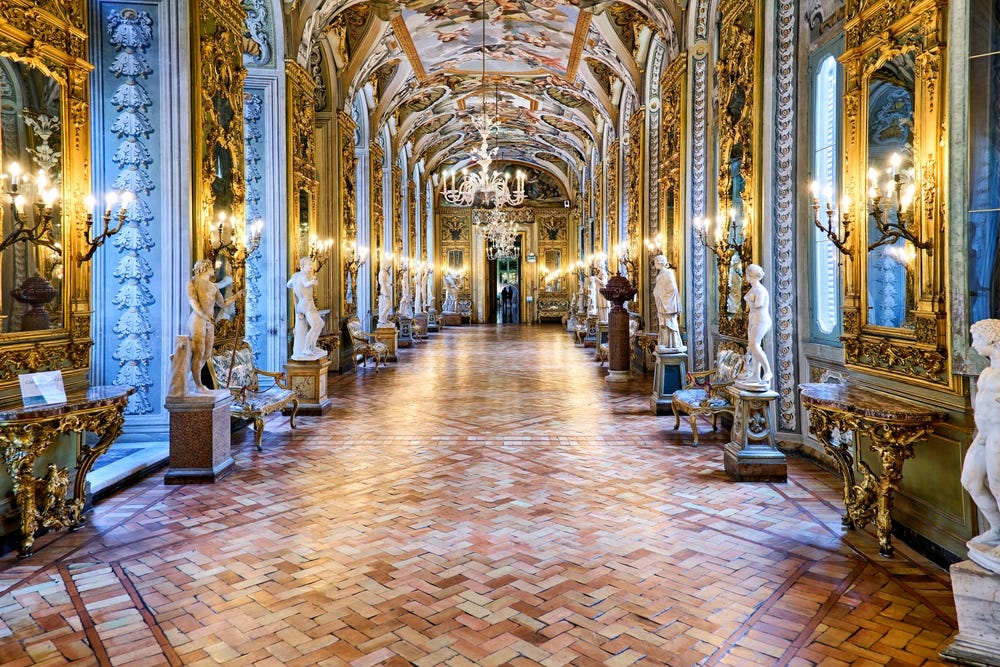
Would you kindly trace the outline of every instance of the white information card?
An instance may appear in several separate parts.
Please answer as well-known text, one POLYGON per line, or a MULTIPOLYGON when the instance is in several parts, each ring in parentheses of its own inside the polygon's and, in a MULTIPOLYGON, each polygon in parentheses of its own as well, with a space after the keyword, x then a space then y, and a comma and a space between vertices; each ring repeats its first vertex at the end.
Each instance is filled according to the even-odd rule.
POLYGON ((61 371, 50 371, 37 373, 23 374, 19 376, 20 387, 24 407, 60 403, 67 401, 61 371))

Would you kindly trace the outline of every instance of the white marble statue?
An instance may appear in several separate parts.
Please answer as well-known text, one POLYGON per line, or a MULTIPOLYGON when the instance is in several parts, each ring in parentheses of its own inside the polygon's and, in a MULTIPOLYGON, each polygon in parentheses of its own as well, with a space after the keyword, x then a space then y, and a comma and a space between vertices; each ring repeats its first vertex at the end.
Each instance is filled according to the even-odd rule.
POLYGON ((422 263, 419 262, 413 274, 413 286, 414 302, 413 307, 414 313, 420 313, 424 312, 424 304, 423 297, 425 290, 425 274, 426 270, 422 263))
POLYGON ((445 296, 442 308, 442 313, 456 313, 458 308, 457 301, 457 294, 459 287, 458 280, 458 276, 449 270, 444 275, 444 284, 445 296))
POLYGON ((597 316, 598 312, 598 301, 597 303, 599 283, 596 274, 589 277, 589 292, 587 308, 587 312, 588 316, 597 316))
POLYGON ((576 305, 578 314, 584 314, 587 310, 587 291, 585 282, 585 278, 581 275, 578 280, 578 287, 577 291, 578 299, 576 305))
POLYGON ((434 310, 436 301, 436 297, 434 291, 434 274, 433 267, 428 267, 425 275, 426 285, 425 287, 426 291, 426 307, 428 311, 434 310))
POLYGON ((610 310, 610 304, 606 297, 600 292, 601 288, 605 287, 609 278, 608 266, 606 261, 602 260, 598 264, 596 268, 597 272, 592 280, 596 279, 596 284, 594 294, 596 301, 596 313, 599 322, 607 322, 610 310))
POLYGON ((990 363, 979 376, 974 404, 974 415, 976 434, 964 460, 961 482, 966 489, 989 524, 989 529, 967 542, 969 559, 981 566, 1000 575, 1000 319, 983 319, 970 326, 973 347, 978 354, 989 357, 990 363))
POLYGON ((191 373, 191 355, 190 337, 186 335, 178 335, 175 339, 175 346, 171 358, 169 386, 167 398, 181 398, 193 394, 199 393, 196 389, 191 373))
POLYGON ((215 307, 225 310, 235 303, 240 293, 238 291, 226 299, 218 286, 212 279, 213 265, 211 261, 203 259, 196 262, 192 270, 193 274, 187 285, 187 293, 192 311, 188 323, 190 333, 191 375, 195 393, 208 394, 212 393, 201 381, 202 370, 212 354, 215 332, 215 307))
POLYGON ((401 276, 401 288, 399 308, 399 313, 401 317, 408 318, 412 318, 413 314, 413 300, 411 295, 410 272, 404 264, 401 276))
POLYGON ((293 328, 293 351, 290 359, 302 361, 320 360, 328 353, 317 345, 324 323, 321 315, 315 303, 314 288, 318 283, 312 258, 303 256, 299 262, 299 270, 293 273, 286 286, 293 291, 294 301, 295 322, 293 328))
POLYGON ((378 326, 390 326, 390 317, 392 308, 391 291, 391 278, 387 261, 383 261, 380 266, 378 277, 379 296, 378 297, 378 326))
POLYGON ((765 273, 760 265, 752 264, 745 269, 745 278, 751 286, 744 298, 748 308, 748 323, 747 327, 749 363, 736 384, 740 388, 751 390, 765 390, 770 388, 772 377, 771 366, 762 346, 763 337, 771 330, 772 322, 769 307, 770 296, 761 281, 765 273))
POLYGON ((657 255, 653 262, 658 271, 654 286, 653 293, 659 324, 657 350, 661 352, 681 352, 686 351, 679 328, 679 316, 681 305, 675 272, 664 255, 657 255))

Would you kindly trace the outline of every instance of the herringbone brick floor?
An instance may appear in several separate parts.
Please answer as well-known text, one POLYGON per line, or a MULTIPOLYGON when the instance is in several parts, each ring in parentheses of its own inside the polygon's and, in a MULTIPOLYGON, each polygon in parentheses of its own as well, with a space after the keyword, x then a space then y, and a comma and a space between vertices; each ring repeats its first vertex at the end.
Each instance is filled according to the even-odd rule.
POLYGON ((401 361, 376 375, 371 369, 330 378, 335 407, 326 417, 305 417, 293 432, 282 417, 268 421, 260 454, 247 430, 234 435, 235 472, 216 485, 166 487, 160 473, 97 504, 83 530, 42 536, 30 560, 0 559, 0 662, 4 665, 506 665, 933 665, 957 628, 947 573, 897 542, 897 557, 881 559, 871 533, 841 529, 838 480, 806 460, 790 459, 788 484, 733 484, 722 471, 722 437, 702 423, 702 447, 690 447, 690 430, 649 414, 650 376, 610 386, 589 351, 575 346, 557 327, 454 327, 401 354, 401 361))

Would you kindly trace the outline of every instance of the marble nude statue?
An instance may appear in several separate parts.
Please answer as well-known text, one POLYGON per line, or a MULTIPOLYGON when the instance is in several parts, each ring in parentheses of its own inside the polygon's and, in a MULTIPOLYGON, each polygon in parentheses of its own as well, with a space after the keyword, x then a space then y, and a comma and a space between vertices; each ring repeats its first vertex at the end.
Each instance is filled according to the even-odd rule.
POLYGON ((442 313, 454 313, 458 311, 457 298, 457 293, 459 288, 458 281, 458 276, 449 270, 444 276, 444 287, 445 293, 442 308, 442 313))
POLYGON ((653 292, 659 323, 657 350, 661 352, 679 352, 686 351, 681 335, 679 326, 680 300, 675 272, 664 255, 658 255, 654 260, 654 265, 658 270, 653 292))
POLYGON ((983 370, 976 383, 977 390, 973 406, 976 432, 964 460, 961 481, 989 525, 988 529, 971 539, 967 544, 969 559, 994 573, 1000 574, 1000 319, 983 319, 970 326, 973 350, 989 359, 990 365, 983 370))
POLYGON ((317 345, 324 323, 321 315, 315 303, 314 290, 318 283, 312 258, 307 256, 300 259, 299 270, 292 274, 286 285, 292 292, 294 299, 295 322, 293 328, 293 351, 290 359, 301 361, 321 360, 328 353, 317 345))
POLYGON ((413 300, 411 294, 411 288, 410 273, 407 267, 404 265, 402 272, 400 283, 401 283, 399 310, 400 316, 406 318, 412 318, 413 314, 413 300))
POLYGON ((234 304, 240 293, 236 292, 228 298, 224 297, 217 284, 212 279, 213 263, 205 258, 196 262, 192 270, 193 275, 187 285, 187 293, 192 311, 188 323, 190 333, 191 375, 195 393, 208 394, 212 393, 201 381, 202 370, 209 359, 214 345, 215 331, 215 308, 218 307, 224 310, 234 304))
POLYGON ((752 264, 745 269, 745 277, 750 287, 744 298, 748 309, 747 332, 749 364, 735 384, 741 388, 751 390, 765 390, 770 388, 772 377, 772 368, 762 345, 764 337, 771 329, 772 321, 769 308, 771 296, 761 282, 765 272, 759 265, 752 264))

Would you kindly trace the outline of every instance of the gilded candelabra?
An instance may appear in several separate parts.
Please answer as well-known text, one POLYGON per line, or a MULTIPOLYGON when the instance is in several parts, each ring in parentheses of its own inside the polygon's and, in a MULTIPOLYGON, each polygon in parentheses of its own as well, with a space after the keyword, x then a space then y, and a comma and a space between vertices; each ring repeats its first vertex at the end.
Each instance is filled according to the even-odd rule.
POLYGON ((259 220, 251 224, 247 230, 244 225, 237 224, 236 218, 222 213, 219 217, 218 227, 212 228, 206 241, 206 256, 213 262, 220 256, 225 256, 231 263, 234 275, 243 270, 250 255, 259 247, 263 223, 259 220))
POLYGON ((826 222, 821 222, 819 213, 820 207, 818 193, 818 185, 814 180, 810 186, 810 205, 813 211, 813 221, 815 225, 838 249, 841 253, 849 257, 853 255, 853 249, 848 246, 847 242, 850 235, 850 226, 851 222, 849 214, 850 202, 849 196, 844 195, 841 204, 842 212, 840 218, 839 229, 835 222, 836 212, 832 202, 832 190, 827 187, 825 210, 826 222))
POLYGON ((632 257, 631 249, 629 245, 625 243, 620 243, 615 248, 616 263, 617 265, 616 274, 621 275, 621 267, 625 266, 625 277, 629 279, 631 286, 636 287, 638 276, 638 260, 632 257))
POLYGON ((878 171, 873 169, 869 169, 869 215, 874 221, 880 237, 868 245, 868 251, 883 245, 891 245, 902 239, 909 241, 916 248, 926 250, 929 256, 932 255, 933 239, 921 240, 913 204, 916 193, 916 184, 911 182, 904 187, 900 168, 901 158, 897 153, 890 156, 888 173, 890 178, 885 185, 885 196, 881 195, 877 187, 878 171))
POLYGON ((750 241, 746 226, 748 220, 744 219, 743 225, 737 225, 735 211, 731 211, 728 220, 721 213, 717 218, 713 244, 709 240, 709 230, 710 224, 707 219, 695 219, 693 226, 698 241, 717 256, 720 266, 728 265, 734 255, 739 255, 746 265, 750 260, 750 241))
POLYGON ((101 233, 95 236, 93 234, 93 211, 96 201, 92 196, 88 196, 85 201, 87 212, 83 234, 85 243, 88 247, 87 252, 79 254, 77 260, 79 264, 89 261, 97 250, 112 236, 120 232, 126 219, 128 206, 134 200, 134 196, 131 192, 123 191, 120 197, 114 193, 109 193, 106 197, 106 208, 102 218, 103 225, 101 233), (111 227, 112 211, 115 204, 119 205, 115 227, 111 227))
POLYGON ((53 223, 53 206, 58 196, 58 191, 53 187, 49 187, 48 179, 44 171, 40 171, 35 180, 35 197, 32 203, 34 214, 30 220, 26 215, 27 197, 20 191, 23 174, 20 165, 13 161, 8 167, 7 173, 0 177, 4 180, 9 180, 9 188, 5 194, 10 201, 13 223, 11 231, 0 241, 0 252, 17 242, 25 241, 48 248, 57 254, 61 254, 61 248, 54 234, 53 223))
POLYGON ((325 264, 329 261, 334 243, 332 239, 320 240, 314 236, 310 239, 309 246, 309 257, 312 259, 316 272, 319 272, 325 264))
POLYGON ((357 307, 355 295, 357 280, 357 276, 361 268, 366 264, 368 257, 368 250, 366 247, 357 245, 356 241, 352 241, 344 244, 344 270, 346 278, 345 283, 345 299, 348 315, 355 314, 357 307))

